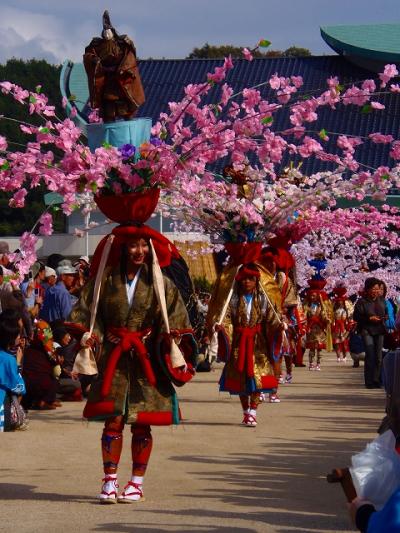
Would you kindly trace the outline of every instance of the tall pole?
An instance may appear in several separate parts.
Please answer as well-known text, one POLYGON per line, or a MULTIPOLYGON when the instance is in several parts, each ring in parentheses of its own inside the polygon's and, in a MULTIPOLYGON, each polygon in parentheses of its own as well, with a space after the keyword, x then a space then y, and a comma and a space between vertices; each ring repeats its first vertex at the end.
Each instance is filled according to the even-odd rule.
MULTIPOLYGON (((89 229, 90 215, 90 211, 88 211, 85 215, 84 219, 85 225, 85 254, 88 258, 89 256, 89 229)), ((88 205, 84 206, 88 209, 90 206, 88 205)))

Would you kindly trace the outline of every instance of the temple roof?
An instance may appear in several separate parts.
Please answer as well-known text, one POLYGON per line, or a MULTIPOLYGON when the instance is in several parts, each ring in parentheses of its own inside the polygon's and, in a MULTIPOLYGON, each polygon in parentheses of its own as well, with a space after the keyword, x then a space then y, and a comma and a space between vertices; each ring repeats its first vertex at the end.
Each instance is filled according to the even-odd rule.
POLYGON ((356 56, 388 63, 400 62, 400 23, 392 23, 390 24, 358 25, 350 25, 328 26, 321 27, 321 36, 330 47, 339 54, 346 55, 356 56))

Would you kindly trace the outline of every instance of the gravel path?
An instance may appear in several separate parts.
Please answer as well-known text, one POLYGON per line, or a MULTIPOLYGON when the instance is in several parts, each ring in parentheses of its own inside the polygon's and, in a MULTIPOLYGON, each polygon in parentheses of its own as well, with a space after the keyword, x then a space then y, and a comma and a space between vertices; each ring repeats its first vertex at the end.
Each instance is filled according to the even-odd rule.
MULTIPOLYGON (((384 409, 384 392, 363 389, 362 368, 354 369, 349 365, 337 365, 331 353, 324 358, 322 372, 310 372, 304 368, 295 369, 294 383, 280 387, 282 403, 260 405, 257 428, 242 427, 239 401, 217 391, 220 367, 209 373, 199 373, 191 384, 178 391, 185 422, 177 428, 153 428, 154 448, 144 485, 146 501, 130 505, 100 506, 96 500, 101 478, 100 444, 101 424, 81 421, 82 403, 66 403, 56 411, 31 413, 30 429, 26 432, 6 433, 0 436, 1 471, 0 488, 0 531, 20 533, 87 532, 133 532, 296 533, 327 533, 352 531, 348 518, 344 495, 340 487, 326 483, 326 474, 334 467, 348 465, 351 455, 359 451, 373 438, 384 409)), ((125 484, 130 474, 130 433, 126 428, 124 449, 120 469, 120 485, 125 484)))

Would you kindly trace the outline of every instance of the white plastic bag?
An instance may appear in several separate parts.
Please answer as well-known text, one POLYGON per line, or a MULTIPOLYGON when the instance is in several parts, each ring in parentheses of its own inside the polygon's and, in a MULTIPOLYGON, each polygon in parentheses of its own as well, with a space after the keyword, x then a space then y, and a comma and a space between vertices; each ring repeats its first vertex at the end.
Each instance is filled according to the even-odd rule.
POLYGON ((97 364, 94 355, 93 350, 89 347, 82 347, 76 356, 75 361, 73 367, 73 372, 80 374, 87 375, 95 375, 98 373, 97 364))
POLYGON ((360 498, 368 500, 372 502, 377 510, 381 509, 393 493, 400 485, 400 456, 395 449, 395 438, 391 430, 388 430, 366 446, 362 452, 353 456, 351 461, 352 465, 350 471, 357 494, 360 498))

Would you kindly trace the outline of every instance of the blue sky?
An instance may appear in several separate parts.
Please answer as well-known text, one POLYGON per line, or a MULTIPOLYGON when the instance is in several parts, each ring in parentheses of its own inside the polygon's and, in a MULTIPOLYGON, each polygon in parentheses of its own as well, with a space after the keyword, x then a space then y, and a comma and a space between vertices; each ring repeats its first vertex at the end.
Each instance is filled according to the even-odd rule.
POLYGON ((399 0, 380 0, 374 3, 363 0, 222 0, 67 0, 36 0, 32 2, 24 0, 0 0, 0 62, 4 63, 9 58, 44 58, 53 63, 62 63, 66 58, 81 62, 82 53, 92 36, 99 35, 101 27, 101 16, 104 9, 109 9, 113 23, 120 33, 127 33, 136 43, 138 54, 141 58, 184 58, 195 46, 201 46, 206 42, 213 44, 232 44, 240 46, 253 46, 261 37, 272 41, 272 49, 285 49, 292 45, 307 47, 315 54, 332 53, 320 37, 319 27, 325 25, 400 22, 399 0))

